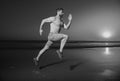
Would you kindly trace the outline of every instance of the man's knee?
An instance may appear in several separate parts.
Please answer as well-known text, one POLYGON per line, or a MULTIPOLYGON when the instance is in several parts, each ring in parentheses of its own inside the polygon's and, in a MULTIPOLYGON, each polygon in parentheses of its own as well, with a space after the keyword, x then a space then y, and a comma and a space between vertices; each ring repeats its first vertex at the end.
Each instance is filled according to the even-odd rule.
POLYGON ((69 39, 68 35, 64 35, 64 37, 67 41, 68 37, 69 39))
POLYGON ((44 48, 46 49, 50 49, 48 48, 52 45, 52 41, 48 41, 45 46, 44 48))

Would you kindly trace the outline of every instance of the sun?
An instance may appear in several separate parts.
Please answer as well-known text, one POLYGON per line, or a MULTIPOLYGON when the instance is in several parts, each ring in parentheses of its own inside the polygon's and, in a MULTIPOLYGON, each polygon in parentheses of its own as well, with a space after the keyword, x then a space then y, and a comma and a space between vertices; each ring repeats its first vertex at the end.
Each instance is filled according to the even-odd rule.
POLYGON ((102 34, 104 38, 110 38, 111 37, 111 33, 108 31, 104 31, 106 32, 102 32, 104 33, 102 34))

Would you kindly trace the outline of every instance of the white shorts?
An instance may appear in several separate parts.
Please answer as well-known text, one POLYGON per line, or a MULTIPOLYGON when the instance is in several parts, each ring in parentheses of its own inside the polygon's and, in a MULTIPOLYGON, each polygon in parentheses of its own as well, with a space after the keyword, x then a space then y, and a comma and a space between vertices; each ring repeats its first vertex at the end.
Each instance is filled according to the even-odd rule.
POLYGON ((49 33, 48 38, 48 40, 52 41, 56 41, 60 40, 67 35, 59 33, 49 33))

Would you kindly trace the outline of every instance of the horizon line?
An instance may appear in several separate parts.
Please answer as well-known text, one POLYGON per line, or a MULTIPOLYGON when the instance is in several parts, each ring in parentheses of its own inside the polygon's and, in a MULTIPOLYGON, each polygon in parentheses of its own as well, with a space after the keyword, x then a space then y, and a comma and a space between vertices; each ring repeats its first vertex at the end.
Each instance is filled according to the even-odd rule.
MULTIPOLYGON (((68 40, 67 43, 120 43, 120 41, 98 41, 94 40, 96 41, 92 40, 68 40)), ((13 43, 11 42, 21 43, 19 42, 24 43, 44 43, 48 41, 46 40, 0 40, 0 43, 4 43, 6 42, 13 43)), ((56 43, 61 42, 59 41, 53 41, 56 43)))

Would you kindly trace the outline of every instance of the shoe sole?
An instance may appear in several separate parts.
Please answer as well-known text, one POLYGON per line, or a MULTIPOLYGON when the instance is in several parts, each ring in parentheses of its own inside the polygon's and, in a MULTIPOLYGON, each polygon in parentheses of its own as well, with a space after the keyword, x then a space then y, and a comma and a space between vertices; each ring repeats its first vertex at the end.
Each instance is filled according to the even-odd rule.
POLYGON ((37 62, 36 58, 33 58, 33 60, 36 66, 38 65, 38 60, 37 62))
POLYGON ((56 51, 60 59, 62 60, 62 54, 58 51, 56 51))

